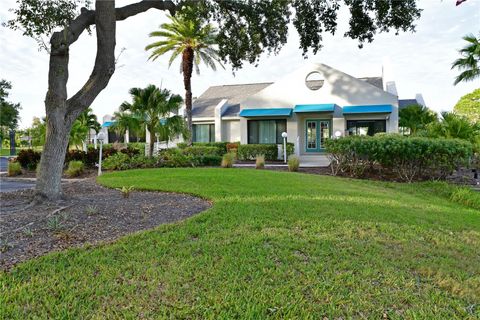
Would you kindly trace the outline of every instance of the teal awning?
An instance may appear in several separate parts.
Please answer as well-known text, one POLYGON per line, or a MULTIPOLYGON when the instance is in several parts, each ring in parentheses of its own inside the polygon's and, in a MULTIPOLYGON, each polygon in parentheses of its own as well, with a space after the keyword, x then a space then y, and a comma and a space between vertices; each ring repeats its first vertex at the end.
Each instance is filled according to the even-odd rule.
POLYGON ((301 105, 296 105, 294 109, 295 114, 296 113, 303 113, 322 112, 333 112, 335 109, 336 104, 303 104, 301 105))
POLYGON ((108 122, 104 122, 102 125, 102 127, 108 127, 112 126, 115 122, 116 121, 106 121, 108 122))
POLYGON ((268 108, 265 108, 261 109, 242 109, 239 115, 243 117, 290 117, 292 114, 292 108, 274 108, 266 109, 268 108))
POLYGON ((375 113, 391 113, 393 109, 393 105, 360 105, 358 106, 349 106, 343 107, 343 114, 360 114, 364 113, 368 114, 375 113))

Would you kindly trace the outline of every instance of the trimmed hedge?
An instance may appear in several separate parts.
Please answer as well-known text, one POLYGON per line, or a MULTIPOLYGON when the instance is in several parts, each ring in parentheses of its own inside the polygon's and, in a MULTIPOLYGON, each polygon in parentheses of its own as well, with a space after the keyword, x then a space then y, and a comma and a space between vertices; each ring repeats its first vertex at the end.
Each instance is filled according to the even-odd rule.
POLYGON ((189 147, 186 147, 182 149, 183 154, 193 156, 219 156, 223 155, 222 151, 218 147, 206 146, 193 146, 189 147))
POLYGON ((351 136, 338 139, 327 139, 325 145, 331 159, 331 168, 334 175, 341 173, 356 177, 361 176, 368 170, 378 166, 386 173, 400 180, 409 182, 421 179, 444 179, 461 165, 467 165, 474 154, 471 143, 463 140, 438 138, 408 137, 392 134, 373 136, 351 136))
MULTIPOLYGON (((271 161, 278 160, 278 144, 242 144, 238 146, 237 155, 239 160, 255 160, 257 155, 264 155, 266 160, 271 161)), ((294 143, 287 143, 287 156, 288 156, 294 153, 294 143)))
MULTIPOLYGON (((227 146, 228 142, 213 142, 205 143, 199 142, 195 142, 191 145, 194 147, 214 147, 218 149, 218 155, 222 155, 226 153, 227 153, 227 146)), ((184 149, 188 147, 188 143, 178 143, 177 146, 180 149, 184 149)))

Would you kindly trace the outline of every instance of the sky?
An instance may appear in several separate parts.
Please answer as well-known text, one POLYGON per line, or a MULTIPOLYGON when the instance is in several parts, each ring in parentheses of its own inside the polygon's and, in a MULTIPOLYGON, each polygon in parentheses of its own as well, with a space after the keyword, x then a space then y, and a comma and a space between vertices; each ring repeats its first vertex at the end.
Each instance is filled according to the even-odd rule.
MULTIPOLYGON (((296 32, 290 27, 288 42, 277 56, 262 56, 258 66, 246 65, 234 74, 229 66, 215 72, 203 66, 200 75, 194 75, 192 80, 193 96, 198 96, 210 86, 214 85, 265 82, 271 82, 309 62, 320 62, 357 77, 382 76, 382 65, 395 82, 400 99, 414 98, 416 93, 422 93, 428 107, 438 112, 451 110, 460 97, 480 87, 480 80, 453 86, 454 79, 458 72, 450 69, 452 62, 459 57, 458 50, 464 46, 463 36, 470 33, 478 35, 480 31, 480 0, 468 0, 456 8, 454 0, 419 0, 419 7, 423 9, 422 16, 417 22, 416 32, 401 33, 397 37, 393 32, 376 35, 374 42, 365 44, 360 50, 357 41, 342 37, 348 26, 348 12, 342 11, 339 16, 339 27, 335 35, 325 35, 322 50, 315 55, 309 54, 307 60, 302 56, 296 32)), ((175 93, 183 95, 183 78, 179 71, 179 61, 168 68, 168 55, 153 62, 148 60, 148 53, 143 48, 153 41, 147 35, 167 19, 164 12, 152 10, 147 12, 117 23, 117 56, 125 48, 119 59, 117 69, 106 89, 101 92, 91 107, 100 120, 106 114, 112 114, 122 102, 129 99, 128 90, 133 87, 144 87, 149 84, 155 84, 171 90, 175 93)), ((45 51, 39 51, 37 43, 32 39, 24 36, 20 33, 0 26, 0 77, 11 82, 13 86, 8 99, 13 102, 20 102, 22 106, 20 128, 31 126, 32 117, 45 116, 44 99, 47 88, 48 65, 49 57, 45 51)), ((70 58, 68 92, 71 97, 88 78, 93 67, 96 50, 96 36, 85 33, 70 48, 70 58)), ((15 0, 2 0, 0 11, 0 23, 13 17, 7 9, 15 7, 15 0)), ((117 7, 136 1, 128 0, 117 0, 117 7)))

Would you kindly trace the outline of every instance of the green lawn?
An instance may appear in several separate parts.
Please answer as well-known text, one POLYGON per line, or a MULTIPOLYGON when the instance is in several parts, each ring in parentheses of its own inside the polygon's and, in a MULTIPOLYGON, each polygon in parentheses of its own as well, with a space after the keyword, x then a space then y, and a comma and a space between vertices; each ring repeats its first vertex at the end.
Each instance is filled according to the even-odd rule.
POLYGON ((480 315, 480 212, 445 199, 428 184, 400 185, 294 173, 238 169, 154 169, 119 172, 102 176, 99 181, 109 187, 134 186, 142 189, 192 193, 214 201, 213 208, 183 222, 161 226, 154 230, 125 237, 115 243, 94 248, 75 249, 50 255, 21 264, 11 272, 0 275, 0 318, 116 318, 287 319, 341 319, 357 318, 380 319, 386 315, 390 319, 478 319, 480 315))

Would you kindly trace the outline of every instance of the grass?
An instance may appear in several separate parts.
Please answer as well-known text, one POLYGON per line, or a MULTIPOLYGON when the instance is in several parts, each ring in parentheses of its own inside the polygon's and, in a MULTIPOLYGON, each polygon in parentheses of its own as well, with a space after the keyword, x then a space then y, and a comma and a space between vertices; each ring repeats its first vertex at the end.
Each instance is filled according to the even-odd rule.
POLYGON ((119 172, 100 176, 99 183, 116 188, 132 184, 137 189, 185 192, 213 200, 213 208, 184 221, 128 236, 112 244, 68 250, 29 261, 0 276, 0 318, 102 318, 299 319, 339 318, 398 319, 478 319, 480 315, 480 212, 451 201, 440 193, 432 193, 432 184, 404 185, 262 170, 232 169, 151 169, 119 172))

